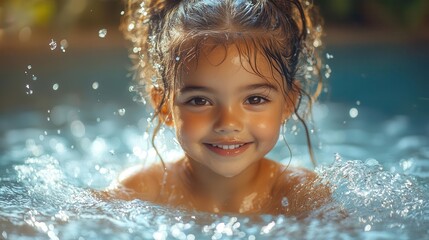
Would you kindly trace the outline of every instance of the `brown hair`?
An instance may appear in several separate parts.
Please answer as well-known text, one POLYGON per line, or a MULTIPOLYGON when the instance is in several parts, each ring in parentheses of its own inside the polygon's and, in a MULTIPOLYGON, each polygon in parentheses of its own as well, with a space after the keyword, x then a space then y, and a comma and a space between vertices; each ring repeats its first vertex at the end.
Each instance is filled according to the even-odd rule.
MULTIPOLYGON (((121 27, 127 39, 131 40, 133 46, 130 56, 134 64, 134 78, 136 82, 137 90, 142 97, 148 92, 149 88, 154 87, 162 93, 162 98, 155 108, 154 118, 160 115, 163 108, 179 81, 186 63, 192 59, 197 59, 201 48, 209 41, 217 46, 221 45, 225 46, 238 42, 243 42, 245 47, 239 50, 241 55, 251 62, 251 58, 255 57, 254 50, 260 52, 270 63, 273 71, 277 71, 283 76, 282 87, 286 98, 290 91, 298 91, 298 102, 295 107, 294 112, 303 125, 305 130, 311 159, 315 166, 308 127, 304 120, 309 114, 313 103, 319 95, 322 89, 321 62, 315 50, 320 46, 321 27, 317 12, 309 1, 291 0, 128 0, 127 10, 121 27)), ((156 151, 154 139, 160 128, 160 121, 153 133, 152 143, 156 151)), ((257 66, 251 64, 254 72, 258 73, 257 66)))

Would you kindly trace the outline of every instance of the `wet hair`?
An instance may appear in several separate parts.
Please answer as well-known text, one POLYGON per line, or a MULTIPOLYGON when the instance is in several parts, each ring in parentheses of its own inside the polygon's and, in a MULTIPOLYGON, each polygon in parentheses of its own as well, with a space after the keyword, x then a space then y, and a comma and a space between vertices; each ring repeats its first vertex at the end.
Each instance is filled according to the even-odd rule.
MULTIPOLYGON (((249 61, 253 72, 260 75, 256 62, 256 52, 262 55, 270 64, 273 72, 279 73, 282 78, 281 85, 286 100, 290 99, 290 94, 293 90, 298 96, 298 101, 294 106, 293 112, 298 120, 303 124, 306 135, 311 161, 315 164, 308 127, 304 119, 310 115, 312 104, 320 94, 322 89, 321 62, 316 51, 321 44, 320 38, 322 33, 319 16, 315 7, 309 1, 293 0, 128 0, 127 9, 121 28, 125 35, 133 44, 130 53, 130 57, 133 62, 135 89, 144 100, 151 88, 155 88, 163 96, 154 108, 154 118, 159 117, 180 82, 181 75, 186 69, 189 62, 193 60, 198 60, 203 48, 221 46, 226 47, 232 44, 236 45, 241 57, 249 61)), ((157 121, 152 140, 153 148, 158 152, 154 142, 155 137, 161 126, 161 121, 157 121)))

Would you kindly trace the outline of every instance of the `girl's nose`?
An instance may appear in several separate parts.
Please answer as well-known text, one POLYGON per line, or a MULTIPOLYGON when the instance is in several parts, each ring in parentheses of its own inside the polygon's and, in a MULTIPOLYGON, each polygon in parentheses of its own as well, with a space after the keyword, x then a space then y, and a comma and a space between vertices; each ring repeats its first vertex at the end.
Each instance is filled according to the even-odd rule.
POLYGON ((218 133, 225 134, 235 132, 239 132, 241 131, 243 127, 242 120, 242 115, 238 109, 235 109, 231 107, 224 107, 219 110, 216 117, 216 121, 214 127, 214 131, 218 133))

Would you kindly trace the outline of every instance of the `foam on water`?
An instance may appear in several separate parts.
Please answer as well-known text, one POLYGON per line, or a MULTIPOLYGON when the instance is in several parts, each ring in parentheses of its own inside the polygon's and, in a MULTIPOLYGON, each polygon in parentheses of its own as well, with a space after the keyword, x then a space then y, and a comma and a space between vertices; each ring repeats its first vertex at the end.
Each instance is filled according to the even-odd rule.
MULTIPOLYGON (((332 188, 333 201, 325 206, 316 210, 307 219, 296 219, 292 217, 263 215, 259 216, 244 216, 232 214, 210 214, 163 207, 139 200, 127 201, 99 197, 98 190, 107 187, 123 169, 155 156, 149 145, 145 144, 150 137, 141 130, 146 128, 146 114, 139 123, 143 126, 131 126, 126 123, 127 117, 134 120, 136 109, 127 109, 127 114, 120 116, 111 113, 121 107, 113 106, 99 109, 95 116, 85 116, 89 119, 106 119, 99 121, 90 121, 76 115, 79 110, 64 106, 57 106, 48 111, 53 121, 48 121, 49 128, 20 128, 18 119, 31 119, 36 126, 41 126, 46 114, 32 114, 9 120, 15 122, 17 129, 6 129, 2 143, 3 152, 0 163, 0 234, 5 239, 226 239, 271 239, 288 237, 294 239, 415 239, 428 237, 429 215, 428 173, 427 154, 426 139, 410 134, 404 125, 406 120, 389 120, 395 128, 386 127, 382 134, 398 137, 396 145, 404 156, 408 150, 418 148, 420 157, 404 158, 397 153, 397 160, 380 163, 372 157, 365 161, 343 159, 338 155, 335 160, 326 159, 316 170, 320 177, 320 182, 332 188), (56 133, 57 128, 61 130, 60 134, 56 133)), ((169 131, 164 130, 166 144, 162 147, 168 158, 173 159, 180 155, 176 145, 167 142, 169 131)), ((369 129, 362 132, 343 130, 361 140, 375 137, 369 129)), ((325 132, 333 146, 344 139, 333 129, 325 132)), ((346 151, 365 154, 353 148, 355 139, 337 147, 346 151)), ((283 153, 284 145, 274 150, 274 155, 283 153)), ((293 163, 306 156, 295 155, 293 163)), ((331 115, 329 121, 335 120, 331 115)))
POLYGON ((344 161, 339 157, 333 164, 316 169, 323 183, 331 186, 333 192, 333 196, 344 208, 349 216, 347 220, 357 222, 363 226, 363 231, 382 231, 388 229, 395 231, 399 230, 403 234, 410 230, 407 234, 413 234, 423 236, 428 233, 427 227, 429 223, 429 219, 428 215, 429 211, 429 189, 427 183, 415 177, 394 172, 385 171, 381 165, 374 159, 370 159, 364 162, 357 160, 352 160, 344 161))

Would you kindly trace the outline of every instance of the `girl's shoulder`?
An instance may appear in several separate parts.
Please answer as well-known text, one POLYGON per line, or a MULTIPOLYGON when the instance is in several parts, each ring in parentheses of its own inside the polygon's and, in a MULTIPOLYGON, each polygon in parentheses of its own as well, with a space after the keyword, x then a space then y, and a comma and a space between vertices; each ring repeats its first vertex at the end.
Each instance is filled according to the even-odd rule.
POLYGON ((306 182, 315 180, 317 178, 317 174, 313 171, 305 168, 300 167, 286 166, 276 161, 275 161, 268 159, 264 159, 263 162, 263 167, 266 169, 270 169, 271 172, 275 172, 279 181, 279 183, 288 184, 293 184, 304 183, 306 182))
POLYGON ((331 200, 331 192, 329 187, 323 184, 321 180, 315 172, 301 167, 282 166, 281 170, 274 185, 272 192, 273 200, 278 203, 276 204, 279 211, 288 215, 303 216, 327 203, 331 200))
POLYGON ((161 187, 162 180, 164 175, 164 167, 160 164, 152 164, 149 166, 145 166, 141 165, 133 166, 125 170, 119 175, 118 180, 116 186, 113 191, 121 198, 128 199, 134 199, 136 198, 144 200, 152 201, 156 201, 160 191, 161 187))

